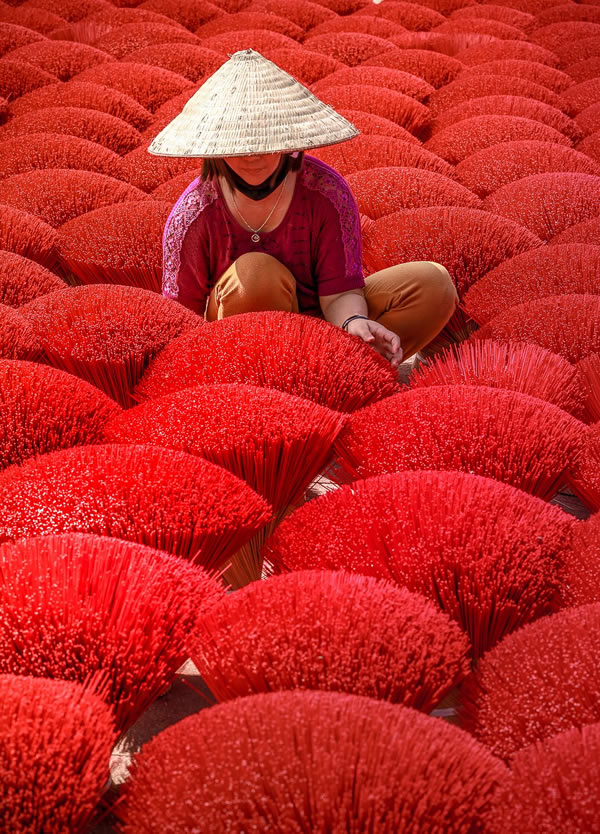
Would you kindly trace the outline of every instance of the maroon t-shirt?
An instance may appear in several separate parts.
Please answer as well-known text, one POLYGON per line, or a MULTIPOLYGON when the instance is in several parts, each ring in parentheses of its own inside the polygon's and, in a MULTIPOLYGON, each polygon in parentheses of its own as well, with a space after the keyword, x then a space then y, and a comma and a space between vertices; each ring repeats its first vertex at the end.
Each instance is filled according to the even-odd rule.
POLYGON ((282 222, 272 232, 260 232, 260 242, 252 242, 251 233, 231 214, 217 182, 198 179, 192 182, 176 203, 166 223, 163 239, 163 295, 177 300, 197 313, 204 314, 207 298, 220 276, 240 256, 248 252, 259 251, 272 255, 285 265, 295 277, 300 312, 321 315, 318 296, 331 295, 363 287, 360 217, 355 199, 346 181, 335 170, 313 157, 306 156, 297 177, 293 197, 282 222))

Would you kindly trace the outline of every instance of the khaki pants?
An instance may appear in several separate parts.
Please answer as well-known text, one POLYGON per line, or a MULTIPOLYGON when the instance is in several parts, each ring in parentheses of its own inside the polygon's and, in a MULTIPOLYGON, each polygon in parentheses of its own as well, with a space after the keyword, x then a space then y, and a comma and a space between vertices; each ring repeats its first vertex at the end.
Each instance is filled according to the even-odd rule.
MULTIPOLYGON (((377 321, 400 337, 404 360, 427 345, 435 338, 452 316, 458 304, 458 296, 447 270, 438 263, 422 261, 401 264, 382 270, 368 277, 364 291, 370 318, 377 321)), ((211 292, 207 305, 206 318, 210 321, 241 313, 268 310, 298 312, 295 279, 289 270, 275 258, 264 253, 248 253, 237 260, 224 272, 211 292)))

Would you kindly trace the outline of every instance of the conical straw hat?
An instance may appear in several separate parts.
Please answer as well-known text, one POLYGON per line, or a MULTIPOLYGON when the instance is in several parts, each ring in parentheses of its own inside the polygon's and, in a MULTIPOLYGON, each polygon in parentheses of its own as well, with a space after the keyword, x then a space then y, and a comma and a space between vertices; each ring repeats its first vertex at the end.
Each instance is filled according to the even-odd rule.
POLYGON ((160 132, 148 149, 151 154, 178 157, 220 157, 298 151, 340 143, 358 135, 358 130, 328 105, 322 102, 290 75, 252 49, 236 53, 209 78, 186 104, 181 113, 160 132))

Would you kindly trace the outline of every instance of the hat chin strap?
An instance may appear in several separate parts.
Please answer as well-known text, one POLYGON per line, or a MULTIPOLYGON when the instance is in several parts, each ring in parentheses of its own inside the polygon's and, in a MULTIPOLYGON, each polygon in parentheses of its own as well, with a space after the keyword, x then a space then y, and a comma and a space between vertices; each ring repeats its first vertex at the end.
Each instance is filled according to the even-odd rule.
POLYGON ((261 183, 257 185, 249 184, 232 169, 225 160, 223 160, 228 167, 233 184, 236 190, 240 192, 253 201, 259 201, 264 199, 276 190, 283 181, 289 170, 290 166, 290 155, 283 155, 278 167, 270 176, 261 183))

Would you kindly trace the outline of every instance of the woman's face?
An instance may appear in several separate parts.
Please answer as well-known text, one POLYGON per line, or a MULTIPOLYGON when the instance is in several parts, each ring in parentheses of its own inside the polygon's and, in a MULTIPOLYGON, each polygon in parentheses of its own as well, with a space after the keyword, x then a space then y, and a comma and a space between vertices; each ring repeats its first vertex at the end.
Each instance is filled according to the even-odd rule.
POLYGON ((272 175, 278 167, 281 159, 282 154, 263 154, 257 155, 238 157, 225 157, 225 160, 231 169, 246 182, 251 185, 258 185, 272 175))

